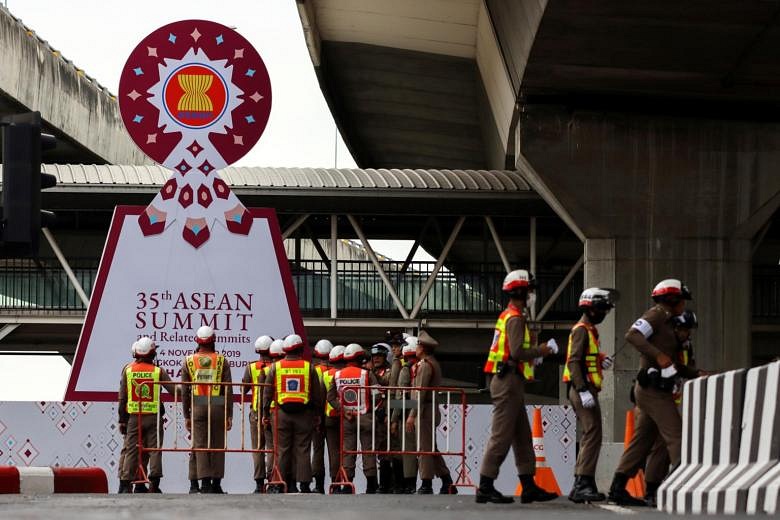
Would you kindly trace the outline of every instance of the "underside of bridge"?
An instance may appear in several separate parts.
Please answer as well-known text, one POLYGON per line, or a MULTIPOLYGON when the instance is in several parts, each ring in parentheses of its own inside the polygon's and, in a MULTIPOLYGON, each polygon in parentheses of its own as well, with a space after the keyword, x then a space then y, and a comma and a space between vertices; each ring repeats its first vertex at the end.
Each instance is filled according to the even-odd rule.
MULTIPOLYGON (((763 362, 780 353, 777 317, 771 317, 768 281, 778 276, 778 237, 776 216, 780 201, 780 89, 780 69, 775 57, 780 46, 780 1, 739 1, 648 2, 551 0, 528 1, 470 0, 425 3, 333 0, 298 0, 302 26, 321 87, 359 166, 446 168, 461 164, 517 169, 584 245, 584 285, 618 287, 623 301, 602 326, 602 347, 611 353, 623 343, 623 333, 649 304, 648 292, 660 278, 680 277, 693 287, 696 308, 702 324, 697 337, 699 363, 706 368, 721 369, 763 362)), ((624 348, 603 397, 608 437, 621 437, 627 390, 638 366, 637 354, 624 348)))

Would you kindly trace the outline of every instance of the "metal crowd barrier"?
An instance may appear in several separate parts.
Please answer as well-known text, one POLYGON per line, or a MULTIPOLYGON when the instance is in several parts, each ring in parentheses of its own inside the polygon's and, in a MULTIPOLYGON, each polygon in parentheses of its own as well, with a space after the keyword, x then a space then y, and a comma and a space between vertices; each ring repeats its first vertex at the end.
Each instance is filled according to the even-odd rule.
POLYGON ((422 456, 458 456, 461 460, 458 469, 458 475, 451 485, 451 489, 459 487, 475 487, 468 472, 465 449, 466 443, 467 399, 464 389, 448 387, 417 387, 348 385, 339 389, 339 402, 341 410, 339 422, 340 430, 339 449, 340 453, 339 468, 337 476, 330 485, 330 494, 339 486, 346 486, 354 495, 355 487, 348 477, 344 464, 344 455, 376 456, 380 455, 397 456, 407 455, 422 456), (356 414, 348 419, 344 413, 345 409, 361 409, 363 404, 362 396, 368 392, 371 402, 366 415, 370 415, 371 423, 371 447, 363 446, 360 437, 361 414, 356 414), (421 450, 421 432, 420 423, 423 406, 431 406, 431 451, 421 450), (437 408, 441 403, 447 407, 444 451, 437 450, 436 433, 438 428, 437 419, 437 408), (401 450, 391 449, 390 419, 393 410, 400 410, 400 426, 399 430, 401 450), (461 407, 460 449, 451 443, 452 419, 451 406, 461 407), (356 436, 355 449, 347 449, 344 444, 344 432, 345 420, 354 420, 356 424, 356 436), (406 440, 405 424, 408 412, 416 410, 416 419, 414 446, 408 446, 406 440), (384 446, 377 446, 377 414, 385 416, 381 419, 388 429, 384 446), (431 403, 422 403, 419 397, 421 391, 431 391, 431 403), (356 404, 345 403, 345 394, 356 395, 357 400, 356 404), (453 400, 453 393, 458 397, 453 400), (444 399, 437 398, 443 394, 444 399))
MULTIPOLYGON (((273 449, 264 449, 265 425, 262 414, 262 396, 258 405, 257 422, 248 426, 258 427, 257 446, 246 447, 247 420, 246 405, 251 406, 253 392, 263 392, 265 387, 273 387, 268 383, 260 384, 236 382, 203 383, 199 382, 163 382, 145 381, 138 384, 148 386, 154 395, 153 385, 176 385, 176 391, 173 396, 174 432, 178 432, 179 421, 178 406, 182 405, 183 386, 209 386, 207 396, 196 396, 190 391, 190 405, 191 417, 197 398, 206 400, 207 412, 207 424, 211 424, 212 414, 212 406, 218 406, 218 402, 212 405, 213 400, 225 402, 223 420, 224 447, 212 447, 211 429, 207 428, 206 448, 195 448, 194 427, 190 429, 190 446, 180 447, 178 440, 178 435, 174 435, 172 446, 165 447, 161 439, 161 413, 156 413, 156 445, 152 447, 144 446, 143 439, 142 416, 151 414, 142 414, 140 404, 137 415, 138 425, 138 438, 137 442, 138 458, 137 479, 132 484, 146 484, 150 482, 143 459, 144 453, 180 452, 191 452, 258 453, 272 456, 272 470, 266 486, 280 486, 286 493, 286 483, 280 472, 277 453, 278 447, 278 418, 275 412, 279 407, 272 407, 273 425, 273 449), (240 389, 239 394, 233 393, 231 406, 239 403, 241 429, 240 446, 236 448, 228 448, 228 408, 225 395, 211 396, 211 386, 220 386, 240 389)), ((163 400, 161 391, 161 406, 163 400)))

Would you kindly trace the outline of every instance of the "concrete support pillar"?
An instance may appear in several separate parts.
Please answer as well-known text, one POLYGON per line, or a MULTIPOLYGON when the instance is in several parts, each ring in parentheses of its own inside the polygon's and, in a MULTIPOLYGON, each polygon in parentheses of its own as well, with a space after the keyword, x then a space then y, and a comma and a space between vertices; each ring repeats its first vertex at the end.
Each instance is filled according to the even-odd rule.
POLYGON ((750 331, 751 323, 750 290, 751 271, 750 244, 748 240, 692 238, 682 239, 611 238, 607 239, 587 239, 585 243, 585 287, 597 286, 618 288, 622 295, 617 307, 599 328, 603 351, 611 354, 620 349, 611 378, 607 377, 600 397, 604 420, 605 441, 623 441, 625 412, 630 406, 629 389, 639 366, 639 355, 631 345, 622 348, 625 333, 631 325, 652 303, 649 292, 660 279, 676 277, 686 282, 693 292, 694 300, 689 306, 697 312, 701 328, 695 333, 694 346, 698 365, 704 369, 719 370, 748 366, 750 362, 750 331))

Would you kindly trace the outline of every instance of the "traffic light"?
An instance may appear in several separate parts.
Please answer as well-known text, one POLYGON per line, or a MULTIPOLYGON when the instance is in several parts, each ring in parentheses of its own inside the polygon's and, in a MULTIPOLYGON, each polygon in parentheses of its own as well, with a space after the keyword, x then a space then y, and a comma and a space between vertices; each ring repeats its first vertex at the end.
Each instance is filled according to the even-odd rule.
POLYGON ((5 117, 2 121, 2 204, 2 216, 0 257, 17 257, 38 256, 40 229, 49 225, 54 218, 54 214, 47 211, 41 211, 41 190, 56 186, 56 176, 41 173, 41 152, 56 147, 56 137, 41 132, 41 117, 39 111, 5 117))

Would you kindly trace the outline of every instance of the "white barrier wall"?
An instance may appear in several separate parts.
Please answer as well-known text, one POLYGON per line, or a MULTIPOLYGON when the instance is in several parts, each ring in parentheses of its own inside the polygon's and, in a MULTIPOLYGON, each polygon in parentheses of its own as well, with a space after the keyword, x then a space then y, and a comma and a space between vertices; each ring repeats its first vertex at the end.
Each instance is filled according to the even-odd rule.
POLYGON ((682 463, 660 488, 658 494, 658 509, 673 513, 771 513, 777 513, 780 493, 780 411, 777 406, 780 392, 780 361, 748 370, 739 370, 690 381, 685 385, 683 404, 683 446, 682 463))
MULTIPOLYGON (((0 402, 0 465, 31 466, 102 467, 108 475, 110 492, 115 492, 118 486, 117 463, 124 438, 118 433, 116 403, 80 402, 0 402)), ((568 493, 573 482, 573 469, 575 461, 576 419, 572 408, 568 406, 543 406, 542 411, 547 463, 553 469, 562 492, 568 493)), ((489 435, 492 406, 488 405, 469 406, 466 439, 466 463, 472 478, 477 484, 482 456, 489 435)), ((251 454, 227 454, 226 471, 223 488, 230 493, 250 493, 253 488, 251 454)), ((164 453, 164 476, 161 485, 164 492, 183 493, 190 487, 187 479, 188 453, 164 453)), ((190 446, 180 410, 176 417, 169 413, 165 419, 165 447, 173 447, 174 431, 179 448, 190 446)), ((502 467, 496 486, 511 495, 518 482, 511 453, 502 467)), ((450 449, 459 451, 461 440, 461 406, 453 406, 449 429, 450 449)), ((229 447, 238 447, 241 443, 241 418, 236 408, 233 430, 229 434, 229 447)), ((447 411, 442 407, 442 421, 437 432, 439 447, 444 450, 447 437, 447 411)), ((460 461, 457 457, 445 457, 455 480, 460 461)), ((365 489, 362 474, 358 471, 355 479, 359 491, 365 489)), ((250 446, 248 417, 246 419, 245 445, 250 446)), ((526 409, 532 421, 532 407, 526 409)))

